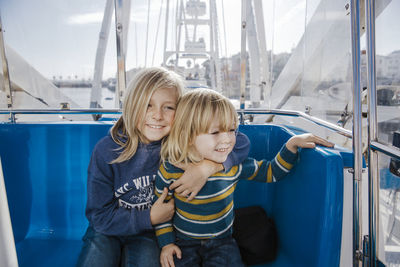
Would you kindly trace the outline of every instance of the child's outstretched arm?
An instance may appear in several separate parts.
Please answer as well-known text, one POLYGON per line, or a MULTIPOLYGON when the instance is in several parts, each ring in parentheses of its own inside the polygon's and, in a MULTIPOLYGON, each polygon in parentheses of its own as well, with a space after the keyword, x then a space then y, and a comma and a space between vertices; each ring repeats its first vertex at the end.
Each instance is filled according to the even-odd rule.
POLYGON ((292 137, 287 141, 286 146, 291 152, 296 153, 299 147, 304 148, 315 148, 316 145, 322 145, 328 147, 332 147, 335 145, 334 144, 322 138, 309 133, 308 133, 300 135, 296 135, 292 137))
POLYGON ((288 174, 293 167, 297 160, 297 152, 299 147, 304 148, 314 148, 317 144, 329 147, 333 147, 333 144, 320 137, 308 133, 291 137, 274 158, 273 160, 269 161, 265 160, 257 161, 251 158, 246 159, 243 163, 243 171, 239 177, 241 179, 253 180, 263 182, 275 182, 281 179, 288 174))
POLYGON ((238 132, 235 145, 232 152, 228 156, 227 160, 222 164, 216 163, 208 160, 204 160, 196 165, 192 164, 177 166, 178 167, 185 170, 184 174, 168 188, 171 190, 175 190, 176 193, 183 197, 188 197, 187 201, 190 201, 194 198, 204 185, 209 177, 215 173, 225 169, 225 170, 229 170, 232 166, 237 165, 244 161, 248 156, 250 148, 250 142, 247 136, 240 132, 238 132))

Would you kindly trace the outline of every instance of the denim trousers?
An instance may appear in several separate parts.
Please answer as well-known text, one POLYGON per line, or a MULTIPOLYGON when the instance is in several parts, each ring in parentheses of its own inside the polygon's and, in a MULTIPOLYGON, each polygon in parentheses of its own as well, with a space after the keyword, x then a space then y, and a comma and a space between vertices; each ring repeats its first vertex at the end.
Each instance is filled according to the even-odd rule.
POLYGON ((152 232, 143 233, 139 235, 129 236, 108 236, 97 232, 90 226, 89 226, 83 238, 84 243, 76 266, 83 267, 148 267, 160 267, 159 256, 160 252, 155 234, 152 232))
POLYGON ((176 244, 181 250, 182 254, 182 258, 180 259, 174 257, 174 262, 176 267, 192 267, 196 266, 213 267, 220 267, 224 266, 235 267, 241 267, 245 266, 242 262, 238 246, 235 240, 231 237, 202 240, 189 240, 177 239, 176 244))

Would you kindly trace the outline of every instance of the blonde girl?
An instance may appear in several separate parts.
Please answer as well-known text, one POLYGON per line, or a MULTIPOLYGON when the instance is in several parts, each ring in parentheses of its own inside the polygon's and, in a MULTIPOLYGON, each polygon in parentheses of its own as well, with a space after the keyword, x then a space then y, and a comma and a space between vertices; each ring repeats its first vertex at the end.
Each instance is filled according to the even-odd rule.
MULTIPOLYGON (((293 166, 296 160, 298 147, 313 147, 317 144, 332 146, 329 142, 310 134, 291 137, 271 162, 249 158, 229 169, 213 174, 191 203, 187 203, 179 194, 173 194, 176 206, 173 220, 156 226, 156 233, 161 250, 160 261, 162 266, 243 266, 237 244, 232 237, 233 209, 233 193, 239 179, 253 180, 263 182, 274 182, 285 176, 293 166)), ((163 163, 160 167, 156 181, 156 196, 161 196, 162 190, 175 180, 179 180, 183 172, 178 166, 189 163, 195 164, 207 159, 218 163, 224 162, 234 147, 237 140, 237 131, 238 123, 236 111, 229 100, 215 91, 204 89, 199 89, 187 93, 181 97, 175 115, 175 122, 168 137, 162 146, 161 155, 163 163)), ((167 199, 173 198, 169 195, 167 199)))
MULTIPOLYGON (((155 67, 141 70, 129 85, 124 99, 122 115, 112 128, 110 134, 101 139, 94 148, 88 170, 87 198, 86 215, 89 222, 89 226, 83 238, 84 243, 77 266, 159 266, 158 255, 159 251, 153 229, 153 225, 161 223, 172 218, 174 209, 174 201, 164 202, 168 188, 164 189, 159 199, 154 203, 154 182, 160 162, 160 151, 162 139, 168 135, 173 124, 177 101, 184 89, 182 79, 176 73, 163 68, 155 67)), ((172 186, 182 194, 194 197, 204 184, 211 173, 232 165, 236 158, 243 159, 247 156, 249 143, 243 138, 242 147, 232 156, 233 160, 223 165, 209 161, 203 161, 197 166, 186 165, 185 179, 178 184, 172 186)))

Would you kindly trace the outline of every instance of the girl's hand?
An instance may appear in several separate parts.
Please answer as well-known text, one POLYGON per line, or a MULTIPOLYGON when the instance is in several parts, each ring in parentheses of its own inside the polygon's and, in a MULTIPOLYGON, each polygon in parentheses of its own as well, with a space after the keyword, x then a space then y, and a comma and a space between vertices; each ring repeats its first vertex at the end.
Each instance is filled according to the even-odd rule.
POLYGON ((322 145, 328 147, 332 147, 335 145, 334 144, 322 138, 309 133, 305 134, 299 135, 294 136, 289 139, 286 144, 287 149, 294 153, 298 153, 297 152, 298 147, 305 148, 315 148, 316 145, 322 145))
POLYGON ((174 262, 173 255, 176 255, 178 259, 181 259, 181 252, 180 248, 176 245, 172 243, 173 244, 169 244, 163 247, 160 256, 160 262, 162 267, 175 267, 174 262))
POLYGON ((152 206, 150 212, 150 218, 152 225, 154 225, 162 223, 171 220, 174 214, 174 200, 173 198, 168 201, 169 202, 164 202, 168 194, 168 189, 165 187, 162 194, 158 199, 152 206))
POLYGON ((203 160, 198 164, 180 164, 176 166, 186 171, 180 178, 170 185, 169 190, 175 190, 176 193, 183 197, 187 197, 187 201, 191 201, 198 193, 202 188, 207 181, 208 177, 219 171, 223 170, 223 165, 212 161, 207 160, 203 160))

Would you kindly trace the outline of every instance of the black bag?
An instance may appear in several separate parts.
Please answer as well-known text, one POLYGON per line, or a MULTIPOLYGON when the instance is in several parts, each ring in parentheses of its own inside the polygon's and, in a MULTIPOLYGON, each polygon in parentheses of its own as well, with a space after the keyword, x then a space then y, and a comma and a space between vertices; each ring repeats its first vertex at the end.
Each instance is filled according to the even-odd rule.
POLYGON ((253 206, 242 208, 235 210, 235 218, 233 226, 233 236, 238 244, 243 262, 247 265, 252 265, 264 263, 272 261, 276 258, 277 254, 278 241, 277 232, 274 221, 268 217, 264 209, 259 206, 253 206))

